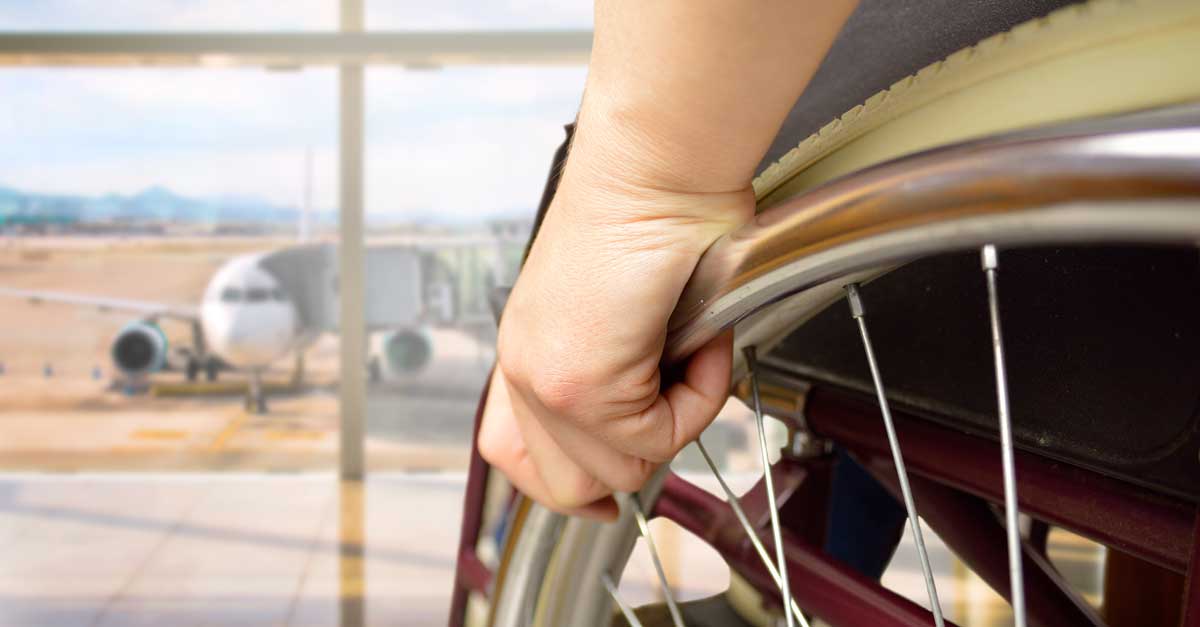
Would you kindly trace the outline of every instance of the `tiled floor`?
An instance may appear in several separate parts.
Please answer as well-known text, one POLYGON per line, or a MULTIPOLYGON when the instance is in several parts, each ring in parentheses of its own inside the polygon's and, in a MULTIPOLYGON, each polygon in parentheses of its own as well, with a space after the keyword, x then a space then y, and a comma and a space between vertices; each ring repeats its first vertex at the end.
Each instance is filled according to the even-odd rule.
MULTIPOLYGON (((464 479, 462 474, 374 474, 366 484, 339 484, 333 474, 245 475, 215 474, 46 475, 0 474, 0 627, 302 625, 308 627, 379 625, 444 625, 448 605, 464 479)), ((926 535, 947 618, 972 627, 1011 624, 1006 603, 960 565, 933 535, 926 535)), ((729 578, 720 558, 698 540, 656 521, 655 534, 673 583, 685 599, 722 591, 729 578)), ((1050 551, 1076 570, 1076 584, 1089 594, 1097 591, 1096 568, 1102 557, 1095 545, 1056 532, 1050 551)), ((885 577, 885 584, 924 605, 924 587, 910 543, 904 543, 885 577)), ((620 583, 634 603, 653 602, 659 595, 648 558, 640 547, 620 583)))
POLYGON ((341 490, 332 475, 248 476, 211 475, 67 476, 8 475, 0 481, 0 626, 266 625, 338 625, 342 615, 363 617, 362 624, 423 625, 444 622, 452 574, 462 487, 462 476, 380 475, 371 479, 364 490, 352 484, 341 490))

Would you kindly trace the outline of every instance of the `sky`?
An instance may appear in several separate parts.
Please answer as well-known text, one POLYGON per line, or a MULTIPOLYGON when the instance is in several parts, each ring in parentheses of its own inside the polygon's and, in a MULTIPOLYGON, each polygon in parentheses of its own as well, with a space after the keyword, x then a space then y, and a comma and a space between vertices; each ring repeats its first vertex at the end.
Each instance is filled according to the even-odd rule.
MULTIPOLYGON (((332 68, 280 72, 254 68, 184 68, 156 69, 0 68, 0 185, 28 191, 77 194, 134 193, 156 184, 192 196, 251 196, 294 207, 302 201, 305 153, 313 154, 313 202, 318 210, 336 207, 337 76, 332 68)), ((367 69, 367 212, 393 219, 465 222, 497 215, 527 215, 537 201, 551 157, 579 103, 586 71, 582 66, 510 67, 461 67, 419 71, 384 66, 367 69)), ((327 0, 79 0, 0 0, 0 31, 65 30, 321 30, 335 26, 336 4, 327 0)), ((456 0, 449 2, 366 2, 369 29, 590 29, 590 1, 456 0)))

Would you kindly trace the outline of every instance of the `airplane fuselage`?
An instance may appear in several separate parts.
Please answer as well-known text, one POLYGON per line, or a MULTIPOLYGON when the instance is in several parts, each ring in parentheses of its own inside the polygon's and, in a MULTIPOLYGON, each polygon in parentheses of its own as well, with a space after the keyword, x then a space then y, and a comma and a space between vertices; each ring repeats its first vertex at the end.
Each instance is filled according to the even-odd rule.
POLYGON ((200 311, 200 319, 206 343, 210 350, 235 367, 255 370, 264 368, 295 347, 300 331, 300 326, 296 306, 274 277, 260 266, 255 255, 244 255, 227 262, 213 277, 206 288, 200 311))

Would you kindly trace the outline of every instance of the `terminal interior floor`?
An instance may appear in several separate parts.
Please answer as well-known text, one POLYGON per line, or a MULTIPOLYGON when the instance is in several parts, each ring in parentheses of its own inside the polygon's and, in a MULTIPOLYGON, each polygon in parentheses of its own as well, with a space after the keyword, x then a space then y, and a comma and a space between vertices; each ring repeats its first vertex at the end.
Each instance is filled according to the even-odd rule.
MULTIPOLYGON (((272 625, 443 625, 448 607, 464 479, 462 474, 374 474, 365 484, 339 483, 332 474, 8 474, 0 480, 0 626, 272 625)), ((931 537, 930 548, 947 616, 965 627, 1010 624, 1006 604, 956 562, 944 546, 931 537)), ((656 521, 656 534, 663 533, 659 546, 683 598, 709 594, 729 579, 715 555, 705 555, 696 541, 656 521)), ((1053 534, 1051 553, 1069 578, 1094 595, 1101 550, 1069 534, 1053 534)), ((884 581, 895 589, 923 603, 924 588, 911 546, 903 545, 884 581)), ((644 555, 636 553, 620 586, 633 602, 654 600, 653 572, 644 555)))

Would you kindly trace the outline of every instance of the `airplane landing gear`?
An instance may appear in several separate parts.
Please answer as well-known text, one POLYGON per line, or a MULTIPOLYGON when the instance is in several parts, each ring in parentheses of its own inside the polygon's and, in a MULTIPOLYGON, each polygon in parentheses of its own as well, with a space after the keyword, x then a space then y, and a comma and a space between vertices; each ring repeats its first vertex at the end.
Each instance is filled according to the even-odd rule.
POLYGON ((212 382, 217 380, 219 371, 219 362, 215 359, 211 357, 199 357, 188 355, 185 366, 185 374, 187 382, 194 382, 198 380, 200 372, 203 371, 206 381, 212 382))
POLYGON ((245 408, 247 412, 255 414, 265 414, 267 411, 267 405, 262 383, 262 376, 261 371, 251 371, 249 385, 245 402, 245 408))

